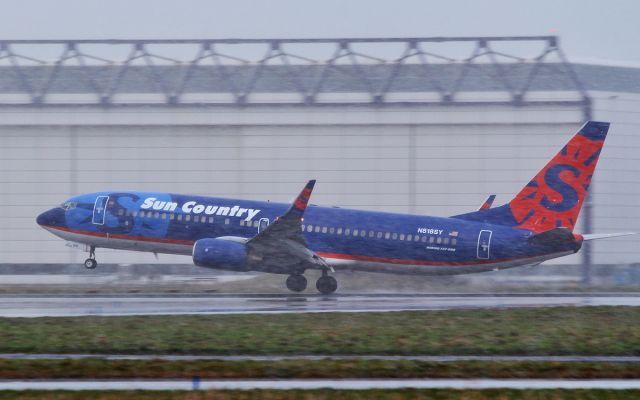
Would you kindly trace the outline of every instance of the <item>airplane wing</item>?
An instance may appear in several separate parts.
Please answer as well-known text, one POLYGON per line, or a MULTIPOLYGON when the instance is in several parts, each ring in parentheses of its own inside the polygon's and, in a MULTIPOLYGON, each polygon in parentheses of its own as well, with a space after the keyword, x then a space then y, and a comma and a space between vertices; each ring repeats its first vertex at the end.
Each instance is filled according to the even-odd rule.
POLYGON ((487 198, 483 204, 479 207, 478 211, 487 209, 491 208, 492 205, 496 197, 496 196, 494 193, 487 198))
POLYGON ((619 232, 621 233, 617 233, 595 234, 583 234, 582 236, 584 241, 594 240, 599 239, 616 237, 632 235, 638 234, 635 232, 619 232))
POLYGON ((302 268, 331 269, 324 259, 309 249, 302 232, 302 220, 316 180, 310 180, 286 212, 256 236, 247 241, 250 260, 266 266, 279 267, 286 271, 298 266, 302 268))

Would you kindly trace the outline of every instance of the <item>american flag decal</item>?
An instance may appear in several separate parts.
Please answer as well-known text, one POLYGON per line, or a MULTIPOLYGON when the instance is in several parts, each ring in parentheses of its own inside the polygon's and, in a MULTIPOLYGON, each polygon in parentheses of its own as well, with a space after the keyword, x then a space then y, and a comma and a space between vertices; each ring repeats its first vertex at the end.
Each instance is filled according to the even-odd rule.
POLYGON ((457 237, 459 233, 457 232, 459 231, 451 231, 450 233, 449 231, 449 236, 456 237, 457 237))

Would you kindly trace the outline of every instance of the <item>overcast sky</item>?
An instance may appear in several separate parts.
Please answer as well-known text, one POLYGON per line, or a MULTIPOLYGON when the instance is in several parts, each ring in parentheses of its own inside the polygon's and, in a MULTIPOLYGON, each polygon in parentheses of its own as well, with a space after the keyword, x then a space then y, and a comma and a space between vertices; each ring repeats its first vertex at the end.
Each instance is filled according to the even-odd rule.
POLYGON ((284 38, 406 36, 537 35, 558 34, 561 38, 561 45, 572 61, 594 60, 627 61, 640 64, 640 0, 543 0, 527 1, 505 0, 453 0, 431 1, 409 0, 378 1, 372 0, 209 0, 10 0, 1 0, 3 5, 0 39, 197 38, 284 38))

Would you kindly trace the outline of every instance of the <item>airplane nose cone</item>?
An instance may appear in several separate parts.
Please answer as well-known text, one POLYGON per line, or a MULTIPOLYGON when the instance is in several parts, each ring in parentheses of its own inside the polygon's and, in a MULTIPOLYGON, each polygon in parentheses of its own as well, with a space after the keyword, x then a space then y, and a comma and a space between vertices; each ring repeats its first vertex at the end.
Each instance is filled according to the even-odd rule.
POLYGON ((54 208, 39 214, 36 221, 38 225, 43 226, 59 226, 64 224, 65 220, 65 211, 61 208, 54 208))

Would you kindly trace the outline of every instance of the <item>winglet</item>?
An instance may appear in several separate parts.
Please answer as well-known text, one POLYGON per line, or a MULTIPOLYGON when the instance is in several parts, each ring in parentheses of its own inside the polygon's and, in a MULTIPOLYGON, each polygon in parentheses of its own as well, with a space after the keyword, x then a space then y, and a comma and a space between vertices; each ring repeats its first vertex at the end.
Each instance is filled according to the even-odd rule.
POLYGON ((308 203, 314 187, 316 180, 310 180, 294 201, 292 208, 297 210, 303 213, 307 207, 308 203))
POLYGON ((487 209, 491 208, 492 205, 496 197, 496 195, 495 194, 491 194, 486 200, 479 208, 478 211, 487 209))

